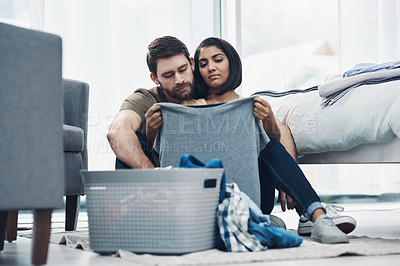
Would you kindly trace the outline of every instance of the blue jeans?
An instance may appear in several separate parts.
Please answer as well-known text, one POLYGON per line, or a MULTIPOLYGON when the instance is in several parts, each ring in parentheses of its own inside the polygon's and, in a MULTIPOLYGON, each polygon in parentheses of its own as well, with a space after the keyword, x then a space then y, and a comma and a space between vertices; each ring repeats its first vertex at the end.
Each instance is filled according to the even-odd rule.
POLYGON ((286 150, 278 140, 271 138, 269 143, 267 145, 261 152, 259 158, 259 171, 261 191, 261 210, 267 214, 271 213, 274 206, 275 196, 275 188, 278 188, 282 190, 293 199, 296 204, 296 210, 299 215, 304 214, 308 219, 317 208, 324 209, 320 202, 320 199, 304 175, 297 163, 286 150))

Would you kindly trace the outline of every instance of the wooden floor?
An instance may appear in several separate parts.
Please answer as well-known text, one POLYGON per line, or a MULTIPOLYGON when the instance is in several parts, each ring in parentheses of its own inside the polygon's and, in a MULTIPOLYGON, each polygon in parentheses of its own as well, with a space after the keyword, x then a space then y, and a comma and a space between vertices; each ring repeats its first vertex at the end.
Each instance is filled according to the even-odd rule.
MULTIPOLYGON (((361 236, 380 237, 394 239, 400 239, 400 202, 393 203, 340 204, 345 207, 345 214, 355 217, 358 223, 356 230, 351 234, 361 236)), ((121 259, 117 257, 107 256, 101 256, 95 253, 69 248, 63 245, 50 244, 47 265, 66 265, 70 266, 75 265, 138 265, 121 259)), ((334 258, 311 260, 297 260, 273 262, 267 265, 285 266, 294 265, 298 266, 321 265, 327 266, 348 265, 354 266, 375 265, 396 265, 400 265, 400 255, 391 255, 387 256, 347 256, 334 258)), ((30 265, 31 245, 31 239, 20 237, 12 243, 5 243, 5 248, 0 254, 0 265, 30 265)), ((277 206, 274 210, 274 214, 283 218, 289 229, 297 229, 298 215, 293 211, 282 213, 277 206)), ((62 230, 63 226, 64 213, 58 212, 53 214, 52 230, 57 231, 62 230)), ((22 213, 19 217, 19 228, 24 229, 29 229, 32 225, 32 215, 29 213, 22 213)), ((79 219, 78 229, 87 228, 87 217, 86 212, 82 209, 79 219)), ((254 263, 250 265, 266 265, 266 263, 254 263)))

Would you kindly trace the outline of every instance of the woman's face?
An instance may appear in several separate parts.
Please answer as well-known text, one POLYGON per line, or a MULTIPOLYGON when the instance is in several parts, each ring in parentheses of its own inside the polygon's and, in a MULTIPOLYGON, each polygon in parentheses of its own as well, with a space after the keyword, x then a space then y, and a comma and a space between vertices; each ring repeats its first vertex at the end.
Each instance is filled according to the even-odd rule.
POLYGON ((229 75, 229 61, 226 55, 222 50, 215 46, 202 47, 199 54, 199 71, 206 84, 208 85, 210 89, 219 89, 225 84, 228 79, 229 75))

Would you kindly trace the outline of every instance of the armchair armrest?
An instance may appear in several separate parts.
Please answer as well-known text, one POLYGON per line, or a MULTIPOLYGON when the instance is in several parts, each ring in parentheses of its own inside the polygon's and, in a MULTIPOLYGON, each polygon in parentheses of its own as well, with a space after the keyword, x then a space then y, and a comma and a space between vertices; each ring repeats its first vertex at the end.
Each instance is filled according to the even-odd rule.
POLYGON ((79 152, 83 151, 84 147, 84 132, 81 128, 64 124, 63 127, 63 132, 64 148, 64 152, 79 152))

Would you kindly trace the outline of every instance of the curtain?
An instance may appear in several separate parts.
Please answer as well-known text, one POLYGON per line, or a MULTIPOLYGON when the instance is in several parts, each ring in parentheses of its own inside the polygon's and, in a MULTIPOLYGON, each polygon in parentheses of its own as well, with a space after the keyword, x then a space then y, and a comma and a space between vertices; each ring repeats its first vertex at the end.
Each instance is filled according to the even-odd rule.
POLYGON ((339 12, 340 28, 340 67, 341 71, 345 71, 351 68, 358 63, 381 63, 390 61, 399 60, 400 50, 400 0, 340 0, 339 4, 340 8, 339 12))
POLYGON ((30 28, 41 30, 61 36, 63 45, 63 77, 87 82, 90 86, 88 137, 89 169, 104 170, 114 169, 115 157, 106 138, 108 128, 118 111, 123 100, 137 88, 149 88, 155 86, 149 77, 149 72, 145 60, 148 44, 156 38, 166 35, 172 35, 182 40, 188 46, 189 51, 193 52, 202 39, 212 35, 214 31, 213 22, 214 18, 213 9, 213 0, 114 0, 29 0, 30 28))
POLYGON ((29 4, 30 22, 30 27, 31 29, 43 31, 44 29, 44 8, 45 0, 29 0, 29 4))

